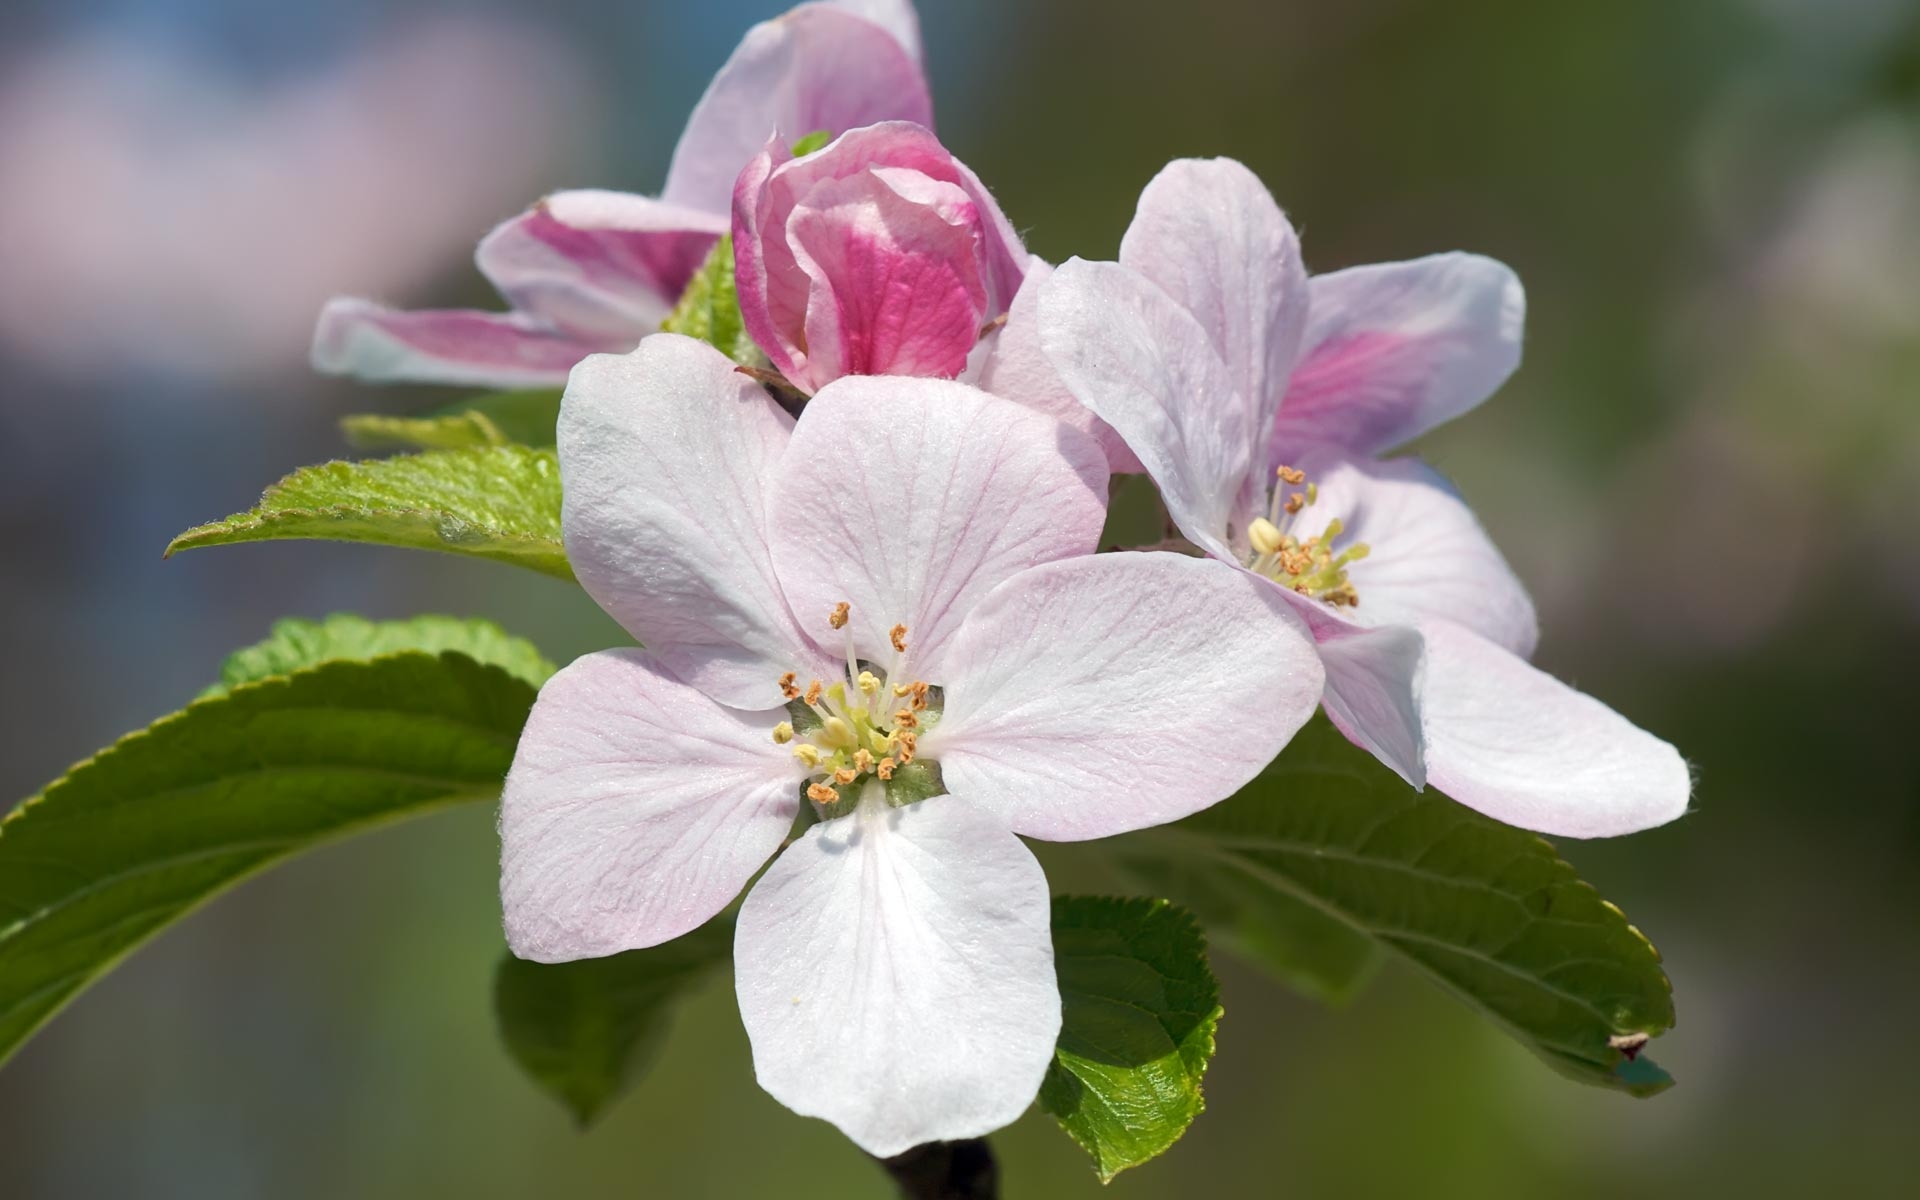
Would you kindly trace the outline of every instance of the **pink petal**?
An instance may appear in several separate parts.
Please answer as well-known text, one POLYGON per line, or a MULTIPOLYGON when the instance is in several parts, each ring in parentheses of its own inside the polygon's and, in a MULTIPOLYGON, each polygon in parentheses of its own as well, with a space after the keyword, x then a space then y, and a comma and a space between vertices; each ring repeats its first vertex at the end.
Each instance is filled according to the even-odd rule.
POLYGON ((584 356, 610 347, 603 343, 581 339, 528 314, 451 310, 400 311, 360 299, 338 298, 325 305, 317 325, 310 358, 314 369, 324 374, 348 375, 372 382, 422 382, 493 388, 561 386, 571 367, 584 356))
POLYGON ((1015 296, 1003 327, 982 343, 985 349, 977 368, 961 378, 989 392, 1044 413, 1092 435, 1102 447, 1113 473, 1138 473, 1144 469, 1119 435, 1072 394, 1046 357, 1040 342, 1039 298, 1042 285, 1054 269, 1037 256, 1029 259, 1022 285, 1015 296))
POLYGON ((798 265, 811 282, 805 320, 807 353, 796 358, 794 382, 809 392, 842 375, 908 375, 951 378, 958 375, 977 341, 987 302, 974 253, 975 209, 960 187, 896 168, 881 168, 818 183, 792 212, 785 231, 798 265))
POLYGON ((1342 617, 1324 603, 1279 588, 1311 628, 1327 678, 1322 704, 1330 720, 1349 740, 1369 752, 1417 789, 1428 780, 1420 699, 1425 660, 1423 639, 1417 630, 1402 626, 1367 627, 1342 617))
POLYGON ((1252 457, 1258 442, 1233 378, 1205 330, 1185 308, 1143 275, 1114 263, 1088 262, 1075 258, 1058 268, 1042 287, 1039 298, 1040 342, 1048 360, 1072 394, 1115 430, 1158 485, 1170 515, 1188 539, 1220 558, 1233 559, 1232 541, 1242 538, 1252 510, 1241 497, 1257 464, 1252 457))
POLYGON ((1423 624, 1430 659, 1423 694, 1429 781, 1453 799, 1509 824, 1563 837, 1602 837, 1629 833, 1667 823, 1685 813, 1692 784, 1688 767, 1673 746, 1638 728, 1600 702, 1569 687, 1478 635, 1443 620, 1423 624))
POLYGON ((918 59, 888 30, 858 15, 822 4, 806 4, 752 28, 710 84, 690 118, 673 156, 663 198, 671 203, 715 213, 726 213, 737 175, 772 137, 787 145, 817 130, 838 134, 882 121, 901 120, 932 126, 932 104, 918 59))
POLYGON ((1312 309, 1301 359, 1292 376, 1273 434, 1273 452, 1283 459, 1301 444, 1328 443, 1358 454, 1377 454, 1402 444, 1476 406, 1498 388, 1519 364, 1525 309, 1525 295, 1514 272, 1494 260, 1464 253, 1448 253, 1405 262, 1364 266, 1313 278, 1312 309))
POLYGON ((610 191, 580 190, 557 193, 495 229, 479 246, 477 265, 515 308, 544 318, 587 339, 609 342, 624 351, 658 328, 691 277, 729 225, 724 215, 676 206, 642 196, 610 191))
POLYGON ((677 335, 656 333, 630 354, 593 356, 575 369, 563 400, 557 438, 564 486, 563 531, 574 572, 593 598, 679 677, 724 703, 754 708, 779 704, 778 678, 787 670, 823 674, 826 662, 798 630, 780 594, 768 548, 767 490, 789 439, 792 421, 757 384, 735 372, 733 363, 712 346, 677 335))
POLYGON ((544 687, 524 729, 501 799, 502 897, 508 943, 520 958, 549 962, 601 956, 665 942, 701 925, 723 908, 778 847, 797 813, 800 769, 770 735, 782 712, 746 713, 722 707, 669 675, 643 651, 630 649, 589 654, 553 677, 544 687))
POLYGON ((1043 416, 953 381, 846 376, 813 397, 771 485, 773 559, 800 625, 830 646, 827 615, 838 602, 850 602, 853 640, 860 657, 885 664, 894 657, 887 633, 895 623, 906 624, 912 677, 943 683, 947 646, 967 614, 1000 582, 1033 565, 1093 551, 1104 520, 1107 477, 1104 458, 1090 438, 1043 416))
POLYGON ((885 29, 917 60, 922 57, 920 24, 914 6, 907 0, 831 0, 833 6, 864 18, 885 29))
POLYGON ((1337 546, 1367 543, 1370 553, 1347 569, 1361 600, 1352 615, 1367 625, 1413 625, 1428 617, 1440 617, 1468 627, 1523 658, 1531 655, 1538 638, 1537 617, 1527 592, 1450 482, 1417 459, 1349 460, 1311 452, 1296 462, 1318 484, 1319 502, 1302 512, 1293 529, 1302 536, 1319 534, 1337 516, 1345 525, 1337 546))
POLYGON ((853 815, 813 826, 769 868, 740 909, 735 942, 736 987, 760 1085, 794 1112, 829 1120, 866 1152, 886 1158, 926 1142, 978 1137, 1013 1122, 1030 1106, 1052 1058, 1062 1018, 1051 947, 1049 893, 1041 867, 1016 836, 960 796, 940 796, 902 808, 888 809, 874 787, 853 815))
POLYGON ((1310 716, 1320 700, 1323 676, 1311 639, 1274 587, 1227 564, 1167 553, 1116 553, 1058 562, 1023 572, 1000 585, 963 625, 948 658, 944 714, 922 739, 921 753, 938 761, 948 789, 991 811, 1022 835, 1052 840, 1099 838, 1175 820, 1227 798, 1266 766, 1310 716))
MULTIPOLYGON (((1308 284, 1297 235, 1259 178, 1234 159, 1178 160, 1168 164, 1145 188, 1119 251, 1119 263, 1146 276, 1188 310, 1208 334, 1249 410, 1249 429, 1270 430, 1308 318, 1308 284)), ((1266 480, 1249 478, 1243 503, 1256 506, 1265 500, 1266 480)))

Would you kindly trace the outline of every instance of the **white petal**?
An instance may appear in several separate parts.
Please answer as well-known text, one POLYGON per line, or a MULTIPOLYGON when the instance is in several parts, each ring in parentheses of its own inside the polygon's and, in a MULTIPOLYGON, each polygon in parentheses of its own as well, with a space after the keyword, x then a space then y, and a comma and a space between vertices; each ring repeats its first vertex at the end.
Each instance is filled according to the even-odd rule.
POLYGON ((1313 278, 1311 314, 1299 363, 1288 387, 1274 432, 1275 451, 1283 457, 1303 442, 1326 442, 1358 454, 1383 453, 1476 406, 1498 388, 1519 364, 1525 309, 1524 292, 1514 272, 1499 262, 1476 255, 1448 253, 1406 262, 1368 265, 1313 278))
POLYGON ((773 483, 773 555, 785 593, 804 628, 828 645, 827 614, 840 602, 851 603, 855 647, 861 656, 880 663, 892 660, 888 630, 906 624, 910 674, 941 683, 947 645, 966 614, 1000 582, 1030 566, 1093 551, 1104 521, 1107 474, 1104 457, 1090 437, 1039 414, 957 382, 896 377, 847 377, 830 384, 811 400, 773 483))
POLYGON ((1440 620, 1423 624, 1429 659, 1423 698, 1430 782, 1454 799, 1506 823, 1545 833, 1574 837, 1615 836, 1664 824, 1684 814, 1691 788, 1690 770, 1673 746, 1635 726, 1601 702, 1571 688, 1466 629, 1440 620))
POLYGON ((1241 499, 1257 460, 1258 440, 1231 374, 1203 328, 1178 302, 1143 276, 1117 264, 1089 262, 1075 258, 1060 266, 1042 286, 1039 299, 1041 345, 1054 368, 1073 395, 1115 430, 1158 485, 1172 518, 1189 540, 1222 557, 1230 557, 1229 528, 1240 534, 1250 511, 1241 499))
POLYGON ((502 897, 508 943, 519 958, 550 962, 602 956, 667 941, 701 925, 723 908, 778 847, 797 811, 801 771, 770 735, 782 712, 746 713, 721 707, 663 671, 644 651, 628 649, 586 655, 547 681, 529 718, 501 797, 502 897))
POLYGON ((710 345, 677 335, 659 333, 625 356, 591 356, 572 372, 557 430, 564 496, 563 529, 572 569, 588 592, 674 673, 724 703, 757 708, 779 704, 778 677, 788 670, 821 675, 826 662, 798 631, 779 591, 767 545, 767 489, 790 435, 792 422, 757 384, 734 372, 734 364, 710 345))
POLYGON ((1349 740, 1362 747, 1416 788, 1425 786, 1427 772, 1419 695, 1425 660, 1423 639, 1417 630, 1403 626, 1367 627, 1340 617, 1323 603, 1286 592, 1312 630, 1327 679, 1322 704, 1329 718, 1349 740))
POLYGON ((1029 570, 1002 584, 968 619, 954 645, 942 719, 921 740, 922 755, 938 760, 948 789, 988 808, 1022 834, 1052 840, 1092 839, 1175 820, 1226 798, 1266 766, 1314 711, 1324 678, 1312 642, 1275 587, 1231 565, 1169 553, 1115 553, 1083 558, 1029 570))
POLYGON ((1001 397, 1041 412, 1092 435, 1100 444, 1114 473, 1139 473, 1143 468, 1118 434, 1075 397, 1046 358, 1040 342, 1039 297, 1042 285, 1054 269, 1043 260, 1032 256, 1002 328, 978 343, 963 380, 1001 397))
POLYGON ((1302 511, 1293 528, 1302 536, 1321 534, 1330 519, 1339 518, 1345 526, 1337 547, 1366 543, 1370 553, 1347 569, 1361 601, 1353 615, 1368 625, 1413 625, 1428 617, 1439 617, 1466 626, 1524 658, 1530 656, 1538 640, 1537 616, 1525 589, 1461 497, 1446 479, 1416 459, 1344 460, 1310 453, 1296 462, 1318 485, 1318 503, 1302 511))
POLYGON ((837 134, 885 120, 901 120, 932 127, 932 105, 919 60, 902 45, 895 28, 884 28, 865 17, 824 4, 805 4, 751 28, 713 80, 690 116, 673 156, 662 199, 714 213, 729 213, 736 176, 776 133, 788 144, 818 130, 837 134))
POLYGON ((887 809, 873 788, 854 815, 814 826, 770 867, 741 907, 735 942, 736 985, 760 1083, 773 1097, 800 1114, 828 1119, 868 1153, 887 1158, 924 1142, 978 1137, 1014 1121, 1031 1104, 1053 1054, 1062 1018, 1051 947, 1048 885, 1035 858, 1007 828, 959 796, 941 796, 899 809, 887 809))
POLYGON ((860 16, 888 31, 916 60, 922 56, 921 34, 917 13, 909 0, 831 0, 834 6, 860 16))
MULTIPOLYGON (((1296 233, 1258 177, 1234 159, 1177 160, 1166 165, 1145 188, 1119 250, 1119 263, 1149 278, 1190 312, 1210 337, 1248 409, 1248 427, 1263 435, 1272 425, 1308 320, 1308 282, 1296 233)), ((1265 479, 1250 479, 1246 505, 1264 502, 1265 479)))

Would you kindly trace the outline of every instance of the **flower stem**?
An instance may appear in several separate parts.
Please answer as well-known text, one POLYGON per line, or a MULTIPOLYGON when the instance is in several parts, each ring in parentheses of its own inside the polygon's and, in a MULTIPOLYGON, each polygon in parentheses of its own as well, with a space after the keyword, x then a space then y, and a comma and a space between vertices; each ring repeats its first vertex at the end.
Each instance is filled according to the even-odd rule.
POLYGON ((924 1144, 895 1157, 876 1160, 897 1185, 904 1200, 999 1200, 999 1168, 987 1142, 983 1138, 962 1141, 924 1144))

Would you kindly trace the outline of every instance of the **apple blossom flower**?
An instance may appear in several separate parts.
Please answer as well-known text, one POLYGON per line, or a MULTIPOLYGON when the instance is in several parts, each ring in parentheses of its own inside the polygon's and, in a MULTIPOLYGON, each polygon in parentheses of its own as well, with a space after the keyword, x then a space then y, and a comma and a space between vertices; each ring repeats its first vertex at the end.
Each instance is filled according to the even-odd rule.
POLYGON ((1313 712, 1322 676, 1307 634, 1273 590, 1217 562, 1166 553, 1090 554, 1103 520, 1107 474, 1099 449, 1074 429, 953 380, 848 378, 819 391, 798 423, 708 344, 661 333, 626 356, 591 356, 572 373, 558 426, 567 548, 582 584, 645 647, 588 654, 550 679, 534 705, 505 786, 501 813, 503 913, 512 951, 539 962, 600 956, 671 940, 713 918, 776 853, 738 912, 736 986, 761 1085, 796 1112, 828 1118, 868 1152, 888 1156, 925 1141, 977 1136, 1012 1121, 1034 1099, 1061 1024, 1045 878, 1020 838, 1092 839, 1176 819, 1226 797, 1259 771, 1313 712), (822 819, 790 840, 803 801, 822 819))
POLYGON ((1512 272, 1490 260, 1457 253, 1306 279, 1295 233, 1257 177, 1232 160, 1172 162, 1145 190, 1116 264, 1070 260, 1051 275, 1037 299, 1040 345, 1065 386, 1122 437, 1159 486, 1173 522, 1203 552, 1273 582, 1311 626, 1327 675, 1323 706, 1338 728, 1417 787, 1430 781, 1457 800, 1510 824, 1569 836, 1607 836, 1665 823, 1686 809, 1690 772, 1674 748, 1528 664, 1538 633, 1531 600, 1464 503, 1442 477, 1416 460, 1370 458, 1481 402, 1517 365, 1523 298, 1512 272))
POLYGON ((822 148, 798 157, 776 137, 739 176, 734 195, 733 228, 739 301, 745 327, 787 379, 809 394, 844 375, 905 375, 954 378, 962 372, 987 323, 1006 311, 1021 283, 1027 256, 1014 229, 976 176, 943 148, 929 129, 907 122, 888 122, 846 132, 822 148))
POLYGON ((692 275, 727 229, 730 198, 736 176, 774 132, 796 138, 818 130, 839 131, 894 118, 932 125, 931 102, 920 61, 917 20, 909 0, 831 0, 805 4, 752 28, 707 88, 681 135, 660 198, 595 189, 556 192, 488 233, 475 253, 478 267, 512 307, 505 313, 464 310, 397 311, 367 300, 343 298, 328 303, 315 331, 312 358, 316 370, 377 381, 407 380, 489 387, 561 386, 573 364, 590 353, 628 351, 661 324, 692 275))

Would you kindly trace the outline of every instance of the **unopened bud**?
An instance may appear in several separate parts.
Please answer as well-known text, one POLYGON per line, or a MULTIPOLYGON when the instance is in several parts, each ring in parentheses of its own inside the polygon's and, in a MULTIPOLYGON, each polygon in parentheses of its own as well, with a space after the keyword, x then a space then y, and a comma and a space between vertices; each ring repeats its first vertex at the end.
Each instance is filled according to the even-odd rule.
POLYGON ((1263 517, 1253 519, 1248 529, 1249 541, 1256 552, 1263 555, 1277 552, 1283 543, 1283 534, 1277 526, 1263 517))

